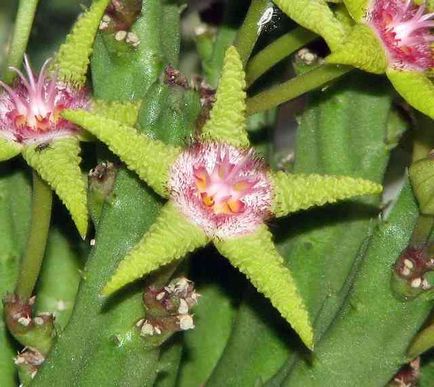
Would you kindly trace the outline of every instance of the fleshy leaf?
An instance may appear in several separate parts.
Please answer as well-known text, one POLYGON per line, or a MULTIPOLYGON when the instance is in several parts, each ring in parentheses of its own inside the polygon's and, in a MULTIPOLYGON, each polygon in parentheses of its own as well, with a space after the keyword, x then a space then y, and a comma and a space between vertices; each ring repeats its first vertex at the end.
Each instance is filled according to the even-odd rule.
POLYGON ((402 71, 391 69, 387 69, 387 76, 400 95, 413 107, 431 118, 434 118, 434 82, 430 79, 423 73, 415 71, 402 71))
POLYGON ((109 295, 129 283, 173 261, 178 259, 200 247, 204 246, 208 241, 208 239, 203 231, 195 225, 187 221, 173 203, 169 201, 162 209, 159 216, 148 232, 143 238, 129 253, 119 265, 115 273, 102 291, 104 295, 109 295))
POLYGON ((358 22, 362 22, 366 14, 368 6, 368 0, 344 0, 344 3, 349 12, 353 18, 355 20, 358 22))
POLYGON ((71 215, 81 236, 84 238, 86 235, 88 224, 86 184, 79 166, 81 159, 79 155, 80 149, 78 139, 73 137, 69 137, 54 141, 43 148, 39 145, 28 146, 23 149, 23 156, 27 163, 38 172, 42 179, 46 181, 64 203, 71 215))
POLYGON ((425 352, 433 348, 434 348, 434 324, 431 324, 420 332, 415 338, 412 343, 408 351, 409 357, 413 359, 425 352))
POLYGON ((202 138, 209 139, 225 142, 235 146, 244 147, 249 146, 246 128, 246 99, 245 86, 246 88, 245 75, 241 59, 235 47, 231 46, 227 51, 225 56, 222 76, 216 94, 216 101, 210 113, 210 119, 207 121, 202 130, 202 138))
POLYGON ((14 157, 20 153, 22 148, 22 146, 21 145, 17 143, 12 141, 8 141, 4 138, 0 138, 0 161, 3 161, 8 160, 14 157))
POLYGON ((427 215, 434 215, 434 160, 430 157, 416 161, 409 167, 409 175, 414 193, 418 201, 421 213, 427 215))
POLYGON ((327 58, 327 63, 343 64, 350 65, 372 73, 381 74, 386 71, 388 63, 386 53, 379 40, 368 26, 360 24, 354 26, 348 38, 342 46, 337 51, 333 52, 327 58))
POLYGON ((380 193, 383 190, 381 185, 364 179, 341 176, 330 176, 295 174, 289 174, 282 172, 271 173, 274 189, 273 212, 278 217, 284 216, 296 211, 306 209, 313 206, 318 206, 350 198, 355 196, 380 193))
POLYGON ((297 23, 323 37, 332 51, 336 50, 345 41, 345 29, 333 14, 326 1, 320 0, 274 0, 274 3, 287 15, 297 23))
POLYGON ((94 39, 99 27, 100 21, 110 1, 111 0, 94 0, 90 8, 82 15, 79 18, 73 27, 71 32, 67 37, 65 43, 61 45, 55 59, 53 66, 58 75, 58 79, 68 83, 72 83, 78 86, 83 86, 86 80, 86 75, 89 63, 89 58, 92 52, 94 39))
POLYGON ((311 349, 313 348, 313 332, 312 327, 307 310, 290 271, 285 266, 282 258, 277 251, 272 241, 272 235, 263 224, 256 232, 248 236, 218 241, 214 242, 220 253, 224 256, 236 267, 247 276, 254 286, 269 299, 273 305, 290 324, 302 339, 305 344, 311 349))
POLYGON ((110 150, 121 158, 127 165, 131 169, 137 172, 140 178, 155 190, 160 195, 164 197, 168 197, 167 187, 168 177, 170 167, 179 154, 180 150, 172 146, 167 145, 160 141, 152 139, 145 135, 139 134, 135 128, 122 124, 115 120, 104 117, 82 110, 73 111, 68 109, 62 113, 66 119, 80 126, 94 135, 108 146, 110 150))
POLYGON ((91 111, 100 116, 118 121, 128 126, 135 126, 138 118, 139 109, 141 102, 131 102, 109 101, 95 100, 93 104, 91 111))

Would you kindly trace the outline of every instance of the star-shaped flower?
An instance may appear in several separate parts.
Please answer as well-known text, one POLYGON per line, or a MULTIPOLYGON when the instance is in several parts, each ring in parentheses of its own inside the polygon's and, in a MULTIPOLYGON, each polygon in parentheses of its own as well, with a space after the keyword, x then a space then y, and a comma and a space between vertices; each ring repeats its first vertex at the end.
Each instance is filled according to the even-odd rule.
POLYGON ((97 0, 87 12, 78 20, 66 41, 61 47, 53 64, 49 67, 49 60, 45 62, 38 76, 33 73, 26 56, 25 61, 26 76, 18 69, 12 68, 18 75, 18 79, 12 87, 0 81, 3 91, 0 95, 0 161, 7 160, 21 153, 26 162, 50 185, 67 207, 81 235, 85 236, 88 223, 85 183, 79 165, 80 161, 79 152, 80 127, 62 118, 61 113, 64 109, 77 108, 88 108, 90 104, 89 96, 84 86, 93 40, 108 0, 97 0))
POLYGON ((432 77, 434 66, 434 52, 433 48, 434 36, 432 32, 434 25, 434 13, 428 12, 425 4, 419 5, 412 0, 344 0, 344 4, 355 22, 353 26, 340 22, 327 5, 324 0, 313 0, 309 6, 315 8, 314 17, 310 18, 294 5, 300 3, 288 0, 275 0, 276 4, 286 13, 300 24, 324 37, 332 52, 327 59, 327 63, 347 64, 369 72, 380 74, 386 73, 396 90, 414 107, 434 119, 434 87, 432 77), (318 22, 313 26, 312 19, 318 22), (348 33, 341 33, 347 29, 348 33))
POLYGON ((298 210, 360 195, 381 192, 381 186, 366 180, 344 177, 309 175, 298 175, 270 171, 249 144, 246 128, 245 99, 245 76, 240 58, 235 48, 231 47, 226 54, 223 72, 212 111, 197 141, 185 149, 170 146, 141 134, 133 128, 108 118, 85 111, 64 111, 64 117, 87 130, 100 139, 161 196, 169 199, 155 223, 144 237, 127 255, 103 291, 107 296, 125 285, 211 242, 236 267, 247 276, 256 288, 270 299, 272 303, 290 323, 309 347, 313 347, 313 332, 307 311, 291 274, 276 249, 266 223, 272 216, 281 217, 298 210))

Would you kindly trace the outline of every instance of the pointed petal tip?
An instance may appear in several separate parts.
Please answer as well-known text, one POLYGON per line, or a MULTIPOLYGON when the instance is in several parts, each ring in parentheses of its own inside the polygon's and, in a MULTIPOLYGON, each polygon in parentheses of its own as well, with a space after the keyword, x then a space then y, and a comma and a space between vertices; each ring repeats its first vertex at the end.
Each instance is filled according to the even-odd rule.
POLYGON ((249 147, 249 142, 246 127, 246 94, 245 89, 246 87, 245 74, 242 61, 238 52, 234 46, 230 46, 226 51, 224 61, 222 73, 216 93, 216 100, 210 113, 210 117, 202 129, 202 138, 225 142, 241 147, 249 147))

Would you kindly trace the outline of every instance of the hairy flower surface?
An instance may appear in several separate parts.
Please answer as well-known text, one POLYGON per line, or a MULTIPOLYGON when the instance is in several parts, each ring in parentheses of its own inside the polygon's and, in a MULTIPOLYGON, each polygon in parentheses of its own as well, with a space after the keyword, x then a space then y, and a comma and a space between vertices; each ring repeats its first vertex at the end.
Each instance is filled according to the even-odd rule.
POLYGON ((222 238, 245 234, 254 230, 270 214, 272 201, 271 184, 267 176, 264 163, 250 150, 240 149, 230 145, 207 142, 202 144, 198 143, 181 154, 174 164, 171 169, 169 184, 170 195, 181 211, 196 224, 202 227, 208 236, 222 238))
POLYGON ((15 86, 11 87, 0 81, 0 85, 4 88, 4 92, 0 95, 0 135, 6 139, 28 144, 48 142, 56 138, 75 134, 80 128, 61 117, 62 110, 69 108, 85 108, 88 104, 88 97, 85 89, 76 89, 62 82, 57 81, 55 76, 47 74, 46 68, 50 61, 46 61, 42 67, 39 76, 34 76, 27 57, 25 57, 25 69, 27 77, 18 69, 12 68, 19 76, 15 86))
POLYGON ((410 0, 378 0, 372 2, 371 8, 368 12, 367 18, 367 22, 374 30, 386 49, 392 67, 413 70, 423 71, 434 67, 434 54, 432 44, 434 41, 434 36, 431 31, 434 26, 434 13, 427 13, 424 5, 417 6, 410 0))

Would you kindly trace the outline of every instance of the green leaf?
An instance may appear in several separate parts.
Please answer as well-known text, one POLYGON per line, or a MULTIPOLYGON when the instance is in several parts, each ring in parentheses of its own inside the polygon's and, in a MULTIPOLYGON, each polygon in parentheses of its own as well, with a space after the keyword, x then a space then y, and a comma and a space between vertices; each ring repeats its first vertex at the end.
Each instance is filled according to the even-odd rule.
POLYGON ((138 244, 133 248, 119 265, 115 273, 102 291, 104 295, 110 295, 125 285, 173 261, 183 257, 187 253, 191 252, 207 243, 208 239, 202 230, 188 221, 171 202, 168 202, 161 211, 159 216, 148 232, 138 244))
POLYGON ((273 211, 276 216, 280 217, 299 210, 306 209, 313 206, 318 206, 362 195, 381 193, 382 189, 381 185, 368 180, 342 176, 330 176, 295 174, 289 174, 282 172, 276 172, 271 175, 273 182, 275 194, 274 193, 273 211))
POLYGON ((23 147, 19 144, 13 141, 8 141, 4 138, 0 138, 0 161, 5 161, 10 159, 14 157, 20 153, 22 148, 23 147))
POLYGON ((86 184, 79 166, 81 159, 79 155, 80 149, 78 139, 73 137, 55 140, 44 149, 39 149, 37 145, 25 147, 23 151, 23 157, 29 165, 36 170, 43 180, 45 180, 56 193, 68 209, 82 238, 85 238, 88 224, 86 184))
POLYGON ((313 349, 313 332, 308 313, 303 300, 298 290, 291 273, 285 266, 282 258, 277 251, 272 241, 272 236, 265 225, 259 228, 256 232, 248 236, 219 241, 214 242, 220 253, 224 256, 236 267, 247 276, 254 286, 269 299, 273 305, 290 324, 309 348, 313 349))
POLYGON ((100 100, 93 101, 92 112, 103 117, 121 122, 125 125, 134 127, 137 121, 141 102, 142 101, 134 102, 106 101, 100 100))
POLYGON ((107 118, 82 110, 73 111, 69 110, 62 113, 66 119, 84 128, 103 142, 107 144, 110 150, 121 158, 127 165, 131 169, 137 172, 140 178, 155 190, 160 195, 164 197, 168 197, 167 186, 168 176, 170 167, 179 154, 180 150, 175 147, 167 145, 158 140, 153 140, 145 135, 139 134, 135 128, 122 124, 118 121, 107 118))
POLYGON ((286 14, 298 24, 314 32, 323 37, 332 51, 336 50, 345 41, 345 28, 334 15, 326 2, 322 0, 274 0, 274 3, 286 14))
POLYGON ((423 73, 415 71, 401 71, 392 69, 388 69, 386 73, 390 81, 401 96, 411 105, 416 109, 434 119, 434 85, 432 80, 430 79, 423 73))
POLYGON ((362 22, 366 14, 368 6, 368 0, 343 0, 345 5, 352 17, 352 18, 358 22, 362 22))
POLYGON ((235 146, 244 147, 248 147, 249 145, 246 128, 246 94, 244 89, 246 88, 245 75, 241 59, 235 47, 231 46, 226 53, 222 75, 217 91, 216 97, 216 101, 210 113, 210 118, 206 123, 202 131, 202 138, 226 142, 235 146))
POLYGON ((57 71, 58 77, 62 81, 80 86, 85 84, 87 70, 90 62, 89 59, 92 52, 94 40, 102 17, 106 8, 111 0, 95 0, 90 8, 82 15, 78 19, 71 32, 67 37, 65 43, 60 47, 55 59, 53 66, 54 70, 57 71))
POLYGON ((330 63, 350 65, 372 73, 381 74, 386 71, 388 64, 386 53, 380 42, 371 29, 365 25, 360 24, 354 26, 348 38, 342 46, 327 57, 327 62, 330 63))

